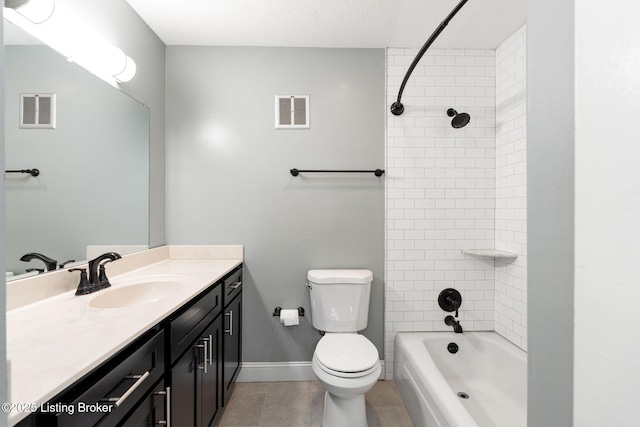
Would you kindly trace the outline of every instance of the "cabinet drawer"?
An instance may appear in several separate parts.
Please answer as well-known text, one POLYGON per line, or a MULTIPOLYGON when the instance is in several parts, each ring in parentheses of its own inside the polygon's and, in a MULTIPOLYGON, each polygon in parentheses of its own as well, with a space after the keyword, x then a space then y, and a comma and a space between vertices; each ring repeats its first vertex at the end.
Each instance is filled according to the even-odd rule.
POLYGON ((155 388, 148 392, 146 396, 140 402, 134 411, 125 421, 118 425, 118 427, 146 427, 162 425, 166 426, 171 424, 168 421, 170 414, 170 388, 165 386, 164 381, 161 381, 155 388))
POLYGON ((218 314, 222 311, 222 293, 220 284, 217 284, 194 303, 175 317, 169 325, 171 362, 173 364, 178 357, 191 347, 192 343, 198 338, 208 323, 202 320, 209 316, 213 319, 218 314))
POLYGON ((231 275, 225 279, 223 284, 224 288, 224 302, 225 308, 242 290, 242 265, 231 274, 231 275))
POLYGON ((68 427, 115 426, 136 404, 162 376, 164 372, 164 333, 158 332, 152 338, 132 344, 131 350, 127 349, 125 354, 119 354, 79 383, 73 386, 63 395, 42 406, 35 425, 68 427))

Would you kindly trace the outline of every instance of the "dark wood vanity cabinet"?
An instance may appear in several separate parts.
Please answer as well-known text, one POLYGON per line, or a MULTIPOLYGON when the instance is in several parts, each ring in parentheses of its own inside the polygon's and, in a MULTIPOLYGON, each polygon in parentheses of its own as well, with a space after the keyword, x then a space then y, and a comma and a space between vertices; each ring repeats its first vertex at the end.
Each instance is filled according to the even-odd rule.
MULTIPOLYGON (((221 368, 222 364, 221 352, 222 348, 222 320, 221 307, 217 310, 212 312, 195 327, 199 332, 196 338, 187 349, 176 361, 168 372, 170 378, 172 395, 171 406, 171 424, 177 426, 208 427, 212 425, 222 406, 221 368)), ((218 285, 217 293, 221 289, 218 285)))
POLYGON ((221 418, 223 407, 227 403, 240 367, 241 355, 241 300, 242 270, 241 265, 221 280, 205 295, 173 320, 169 328, 171 337, 171 356, 172 364, 169 371, 172 392, 171 415, 172 426, 180 426, 209 427, 217 424, 221 418), (209 311, 205 317, 195 314, 209 311), (180 325, 180 334, 176 330, 176 325, 180 325), (175 351, 186 348, 184 352, 180 353, 175 351))
POLYGON ((242 346, 242 281, 241 270, 233 274, 225 280, 224 285, 225 294, 224 303, 225 323, 224 338, 223 385, 223 402, 225 406, 228 402, 232 393, 236 378, 239 372, 241 364, 242 346))
POLYGON ((199 295, 103 364, 42 407, 53 409, 49 412, 40 411, 19 423, 18 427, 135 427, 165 425, 176 427, 211 427, 219 422, 225 405, 230 398, 241 364, 242 308, 242 264, 209 287, 199 295), (104 413, 93 411, 78 413, 78 404, 101 404, 112 408, 104 413), (70 405, 76 409, 72 415, 69 410, 54 411, 55 404, 70 405))

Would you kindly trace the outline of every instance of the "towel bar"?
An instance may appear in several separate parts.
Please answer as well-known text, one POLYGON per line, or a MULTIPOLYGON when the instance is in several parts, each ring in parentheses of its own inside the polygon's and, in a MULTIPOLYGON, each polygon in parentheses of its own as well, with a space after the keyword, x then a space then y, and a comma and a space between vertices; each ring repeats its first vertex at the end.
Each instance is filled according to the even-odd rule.
POLYGON ((292 176, 297 176, 301 173, 372 173, 378 177, 382 176, 385 172, 385 171, 381 169, 371 170, 300 170, 296 168, 292 168, 290 172, 292 176))

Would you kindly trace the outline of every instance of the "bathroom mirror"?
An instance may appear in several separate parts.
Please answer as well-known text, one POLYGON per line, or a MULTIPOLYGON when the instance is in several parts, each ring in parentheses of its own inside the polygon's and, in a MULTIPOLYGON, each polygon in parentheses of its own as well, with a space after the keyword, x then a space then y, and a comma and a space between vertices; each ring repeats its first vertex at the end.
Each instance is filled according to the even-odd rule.
POLYGON ((128 252, 149 247, 149 112, 148 108, 36 40, 5 20, 5 170, 39 170, 37 177, 27 173, 5 173, 7 233, 6 266, 8 274, 20 275, 28 269, 44 269, 44 263, 37 260, 24 262, 19 259, 27 253, 41 253, 62 263, 71 260, 80 261, 87 258, 87 246, 117 246, 128 252), (49 117, 54 117, 53 126, 21 126, 21 110, 29 114, 29 108, 21 108, 21 94, 29 96, 41 95, 55 102, 55 115, 51 116, 48 104, 43 107, 49 117))

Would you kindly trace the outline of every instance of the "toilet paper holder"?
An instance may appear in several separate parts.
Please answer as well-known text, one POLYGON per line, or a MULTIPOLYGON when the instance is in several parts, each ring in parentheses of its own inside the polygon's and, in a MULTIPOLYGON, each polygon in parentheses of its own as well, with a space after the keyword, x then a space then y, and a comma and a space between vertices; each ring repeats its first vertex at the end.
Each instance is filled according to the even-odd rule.
MULTIPOLYGON (((273 316, 280 316, 282 308, 278 306, 274 309, 273 316)), ((305 312, 303 307, 297 307, 298 315, 302 317, 302 315, 303 317, 305 312)))

